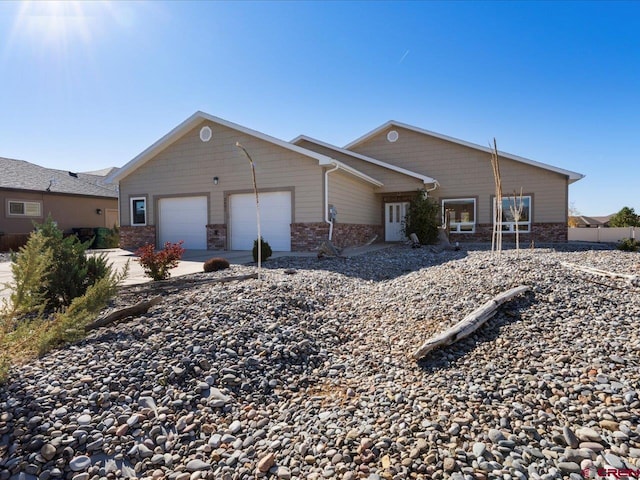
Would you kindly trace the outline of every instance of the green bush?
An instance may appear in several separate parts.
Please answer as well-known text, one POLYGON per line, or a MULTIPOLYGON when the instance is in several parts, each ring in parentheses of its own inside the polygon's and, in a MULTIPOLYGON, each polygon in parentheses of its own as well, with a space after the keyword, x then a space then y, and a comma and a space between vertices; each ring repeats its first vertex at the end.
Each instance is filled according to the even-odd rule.
POLYGON ((440 206, 436 202, 426 196, 426 192, 419 189, 417 193, 410 203, 403 224, 403 233, 408 238, 413 232, 417 235, 419 242, 424 245, 436 243, 438 236, 440 206))
POLYGON ((629 238, 625 238, 621 240, 617 246, 617 250, 632 252, 636 252, 640 251, 640 241, 633 239, 629 238))
POLYGON ((85 326, 93 321, 97 315, 117 292, 117 287, 126 276, 128 271, 128 263, 124 271, 120 273, 111 273, 101 278, 89 287, 84 295, 75 298, 65 311, 56 313, 52 319, 44 324, 40 331, 37 342, 38 355, 42 355, 52 349, 64 343, 75 341, 85 337, 85 326))
POLYGON ((219 257, 215 257, 208 260, 204 263, 203 268, 204 272, 212 272, 227 269, 230 267, 228 260, 219 257))
POLYGON ((113 248, 118 248, 120 244, 120 230, 118 226, 114 225, 112 229, 110 229, 109 234, 105 238, 105 242, 106 248, 112 249, 113 248))
POLYGON ((81 243, 76 236, 64 237, 62 232, 49 217, 42 225, 37 225, 35 232, 30 235, 26 245, 21 248, 18 253, 12 255, 14 280, 14 286, 11 298, 13 313, 33 311, 36 305, 44 311, 55 311, 69 306, 74 299, 83 295, 91 285, 112 272, 105 255, 87 256, 86 252, 92 241, 81 243))
POLYGON ((640 215, 636 214, 634 208, 627 207, 625 206, 618 212, 612 216, 609 220, 609 227, 640 227, 640 215))
POLYGON ((5 285, 11 289, 9 300, 9 305, 5 305, 7 316, 12 317, 35 312, 42 313, 47 306, 46 291, 42 286, 47 284, 47 278, 53 257, 51 249, 47 245, 47 240, 41 231, 36 231, 30 235, 26 244, 19 249, 19 253, 11 253, 11 259, 12 263, 11 268, 13 276, 13 283, 5 285))
POLYGON ((82 243, 74 236, 65 238, 49 217, 43 225, 38 226, 18 253, 12 254, 12 263, 13 282, 7 286, 12 290, 8 302, 4 302, 4 308, 0 313, 0 384, 6 376, 11 362, 43 354, 58 345, 84 336, 84 329, 115 294, 118 286, 128 273, 128 263, 121 273, 113 272, 104 254, 87 257, 85 253, 90 242, 82 243))
MULTIPOLYGON (((268 242, 267 242, 260 236, 261 246, 261 261, 265 261, 272 256, 272 250, 268 242)), ((258 262, 258 239, 254 240, 254 245, 252 251, 254 262, 258 262)))

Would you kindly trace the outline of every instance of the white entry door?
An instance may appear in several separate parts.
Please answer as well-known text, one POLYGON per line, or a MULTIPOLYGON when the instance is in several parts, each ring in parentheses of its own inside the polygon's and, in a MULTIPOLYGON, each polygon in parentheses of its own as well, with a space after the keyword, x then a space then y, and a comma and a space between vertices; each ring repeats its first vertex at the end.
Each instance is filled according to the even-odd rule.
POLYGON ((393 242, 394 241, 402 241, 406 239, 402 231, 403 226, 409 203, 407 202, 396 202, 394 203, 385 203, 385 241, 393 242))

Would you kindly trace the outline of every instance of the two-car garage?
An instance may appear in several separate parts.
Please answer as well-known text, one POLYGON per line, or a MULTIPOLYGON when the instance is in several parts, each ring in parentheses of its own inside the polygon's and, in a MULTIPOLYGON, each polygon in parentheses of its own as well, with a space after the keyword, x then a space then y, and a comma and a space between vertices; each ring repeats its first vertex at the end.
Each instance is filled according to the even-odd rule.
MULTIPOLYGON (((207 249, 208 202, 206 196, 193 196, 191 197, 171 197, 158 199, 158 235, 160 246, 168 241, 173 243, 183 240, 186 249, 207 249)), ((262 192, 259 197, 262 236, 270 245, 274 251, 291 251, 290 225, 292 220, 291 191, 262 192)), ((255 194, 251 193, 240 193, 228 195, 228 250, 251 250, 257 235, 255 194)))

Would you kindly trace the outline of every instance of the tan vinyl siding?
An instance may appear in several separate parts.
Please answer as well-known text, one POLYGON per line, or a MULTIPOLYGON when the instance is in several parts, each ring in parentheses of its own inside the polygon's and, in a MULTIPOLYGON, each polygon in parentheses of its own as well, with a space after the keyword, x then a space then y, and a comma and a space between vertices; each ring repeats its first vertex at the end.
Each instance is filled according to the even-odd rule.
POLYGON ((415 178, 353 157, 305 140, 301 140, 297 145, 324 155, 328 156, 346 164, 371 177, 383 183, 383 187, 379 187, 375 190, 380 193, 414 191, 424 187, 424 183, 420 180, 415 178))
MULTIPOLYGON (((491 223, 491 199, 494 192, 494 182, 489 153, 401 128, 391 127, 352 149, 357 152, 437 179, 441 186, 430 195, 437 198, 453 198, 478 197, 478 223, 491 223), (398 130, 399 138, 395 143, 388 142, 386 138, 388 130, 398 130)), ((568 180, 566 176, 540 168, 507 159, 501 158, 500 165, 504 195, 511 194, 515 190, 519 192, 522 186, 524 194, 532 194, 533 208, 533 222, 566 222, 567 190, 568 180)))
POLYGON ((381 208, 380 198, 376 196, 373 190, 373 186, 346 173, 339 170, 328 174, 329 180, 329 204, 334 205, 337 210, 337 223, 350 224, 356 224, 381 225, 381 208))
POLYGON ((154 225, 157 216, 154 207, 159 196, 207 192, 209 196, 209 224, 222 224, 226 222, 224 201, 225 193, 253 191, 251 171, 248 160, 235 145, 238 141, 245 147, 255 162, 258 188, 268 190, 294 190, 295 202, 293 216, 293 222, 322 222, 323 209, 322 169, 316 160, 278 146, 268 142, 214 123, 204 121, 198 125, 120 182, 120 194, 122 209, 121 225, 130 225, 129 196, 148 195, 147 224, 154 225), (206 124, 213 130, 212 140, 205 143, 199 139, 199 130, 206 124), (219 177, 219 184, 214 186, 213 177, 219 177))
POLYGON ((117 209, 118 205, 117 199, 113 198, 99 197, 42 192, 33 192, 21 190, 0 189, 0 231, 9 234, 23 234, 30 233, 34 228, 33 221, 41 225, 50 214, 52 219, 57 222, 59 228, 66 232, 70 232, 72 228, 81 228, 110 227, 114 225, 106 225, 106 209, 117 209), (8 206, 8 201, 15 201, 38 202, 41 206, 41 217, 25 217, 9 215, 8 206), (102 214, 97 214, 96 209, 101 209, 102 214))

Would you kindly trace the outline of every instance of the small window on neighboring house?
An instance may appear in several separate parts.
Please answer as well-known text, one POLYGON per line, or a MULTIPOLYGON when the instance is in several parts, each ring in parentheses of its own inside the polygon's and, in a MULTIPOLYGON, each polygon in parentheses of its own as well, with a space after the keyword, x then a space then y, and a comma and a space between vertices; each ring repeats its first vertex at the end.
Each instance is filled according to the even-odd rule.
POLYGON ((42 217, 42 207, 40 202, 26 201, 11 201, 11 199, 8 203, 8 211, 10 216, 35 217, 42 217))
POLYGON ((516 229, 516 224, 513 210, 522 207, 518 223, 518 230, 521 232, 531 232, 531 197, 527 196, 519 197, 521 196, 506 196, 502 198, 502 232, 515 233, 516 229))
POLYGON ((131 200, 131 226, 142 226, 146 225, 147 221, 146 216, 146 197, 132 197, 131 200))
POLYGON ((448 199, 442 201, 443 223, 444 225, 447 219, 444 215, 448 215, 450 233, 474 233, 476 220, 476 202, 475 198, 463 198, 461 199, 448 199))

